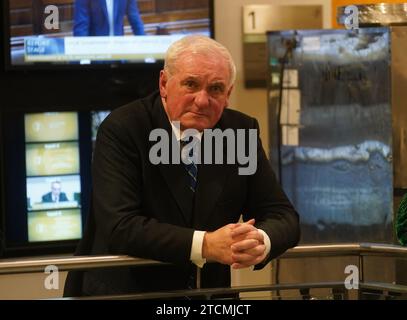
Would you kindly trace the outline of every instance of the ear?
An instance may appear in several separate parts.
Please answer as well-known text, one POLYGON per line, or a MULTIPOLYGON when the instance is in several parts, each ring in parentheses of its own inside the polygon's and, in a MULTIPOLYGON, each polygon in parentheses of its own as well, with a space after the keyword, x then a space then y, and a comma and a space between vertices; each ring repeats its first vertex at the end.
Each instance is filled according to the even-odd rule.
POLYGON ((167 87, 166 89, 168 78, 167 73, 163 70, 160 71, 159 85, 159 89, 161 97, 165 99, 167 96, 167 87))
POLYGON ((225 107, 226 109, 229 105, 229 100, 232 90, 233 92, 234 85, 233 85, 228 89, 227 93, 227 97, 226 100, 225 107))

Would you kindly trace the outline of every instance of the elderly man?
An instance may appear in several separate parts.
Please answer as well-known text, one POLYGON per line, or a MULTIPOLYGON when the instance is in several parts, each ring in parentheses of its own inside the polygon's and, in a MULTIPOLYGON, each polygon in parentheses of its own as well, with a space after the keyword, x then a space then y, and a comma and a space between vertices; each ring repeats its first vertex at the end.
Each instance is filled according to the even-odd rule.
MULTIPOLYGON (((224 287, 230 285, 230 266, 237 269, 253 266, 259 270, 271 260, 297 244, 299 237, 299 226, 298 215, 278 185, 257 135, 255 141, 256 171, 249 175, 239 174, 238 164, 224 163, 152 163, 149 154, 156 141, 151 141, 151 132, 157 129, 165 130, 171 138, 169 144, 182 145, 184 133, 191 129, 196 129, 198 140, 205 142, 206 129, 233 130, 258 130, 258 125, 256 120, 239 112, 227 109, 235 78, 236 69, 231 56, 227 49, 212 39, 201 36, 187 36, 173 44, 167 52, 164 69, 160 73, 159 91, 146 98, 117 109, 102 123, 98 133, 93 163, 93 206, 85 234, 76 254, 123 254, 170 263, 144 267, 131 267, 89 271, 82 274, 69 274, 64 295, 94 295, 194 288, 199 272, 201 287, 224 287), (245 223, 237 223, 242 215, 245 223)), ((223 146, 226 155, 236 149, 223 146)), ((207 152, 207 148, 200 148, 203 153, 207 152)), ((242 143, 254 143, 250 139, 242 143)))

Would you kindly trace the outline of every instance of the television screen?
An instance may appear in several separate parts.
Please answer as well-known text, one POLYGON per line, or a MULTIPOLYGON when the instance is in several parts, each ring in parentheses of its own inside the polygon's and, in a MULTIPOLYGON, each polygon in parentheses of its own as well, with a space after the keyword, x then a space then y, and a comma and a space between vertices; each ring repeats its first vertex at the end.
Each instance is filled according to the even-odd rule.
POLYGON ((81 238, 81 224, 80 199, 81 191, 80 180, 79 141, 77 112, 48 113, 25 114, 25 145, 27 208, 28 242, 77 239, 81 238))
POLYGON ((26 254, 37 254, 71 252, 82 235, 90 202, 91 178, 90 169, 94 142, 98 127, 110 112, 109 110, 96 111, 31 112, 15 111, 5 112, 2 116, 2 154, 4 178, 3 185, 4 204, 3 209, 3 224, 5 252, 10 255, 20 252, 26 254))
POLYGON ((177 1, 159 0, 65 0, 61 1, 41 0, 7 0, 7 7, 9 36, 6 43, 9 47, 7 67, 15 67, 33 65, 67 65, 71 66, 91 64, 97 66, 112 64, 116 65, 132 63, 152 63, 162 60, 165 52, 170 44, 185 35, 196 33, 213 36, 212 12, 213 0, 181 0, 177 1))

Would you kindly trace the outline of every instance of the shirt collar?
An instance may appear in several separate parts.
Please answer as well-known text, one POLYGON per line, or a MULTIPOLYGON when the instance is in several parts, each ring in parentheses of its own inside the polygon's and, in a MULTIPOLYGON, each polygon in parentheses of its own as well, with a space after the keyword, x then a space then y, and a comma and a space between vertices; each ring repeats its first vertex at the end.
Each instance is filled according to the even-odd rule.
MULTIPOLYGON (((185 131, 181 131, 179 127, 178 127, 171 121, 170 121, 172 129, 172 133, 173 132, 175 136, 177 141, 183 140, 185 137, 185 131)), ((204 133, 196 131, 195 134, 191 135, 195 138, 198 139, 199 143, 200 141, 201 143, 202 135, 204 133)))

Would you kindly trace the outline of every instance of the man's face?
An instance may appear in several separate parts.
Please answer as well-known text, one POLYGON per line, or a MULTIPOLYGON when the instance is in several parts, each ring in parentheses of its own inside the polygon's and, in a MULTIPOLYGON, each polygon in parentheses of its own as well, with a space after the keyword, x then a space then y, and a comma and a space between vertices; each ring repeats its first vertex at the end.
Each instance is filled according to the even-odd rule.
POLYGON ((53 183, 51 187, 52 194, 56 196, 58 196, 60 194, 61 190, 61 185, 58 183, 53 183))
POLYGON ((164 101, 164 107, 171 121, 180 121, 182 130, 193 128, 202 131, 209 128, 213 128, 220 118, 223 111, 227 106, 232 87, 229 87, 230 75, 228 65, 225 59, 221 55, 184 54, 179 57, 174 74, 170 77, 165 71, 161 71, 160 78, 160 94, 164 101))

